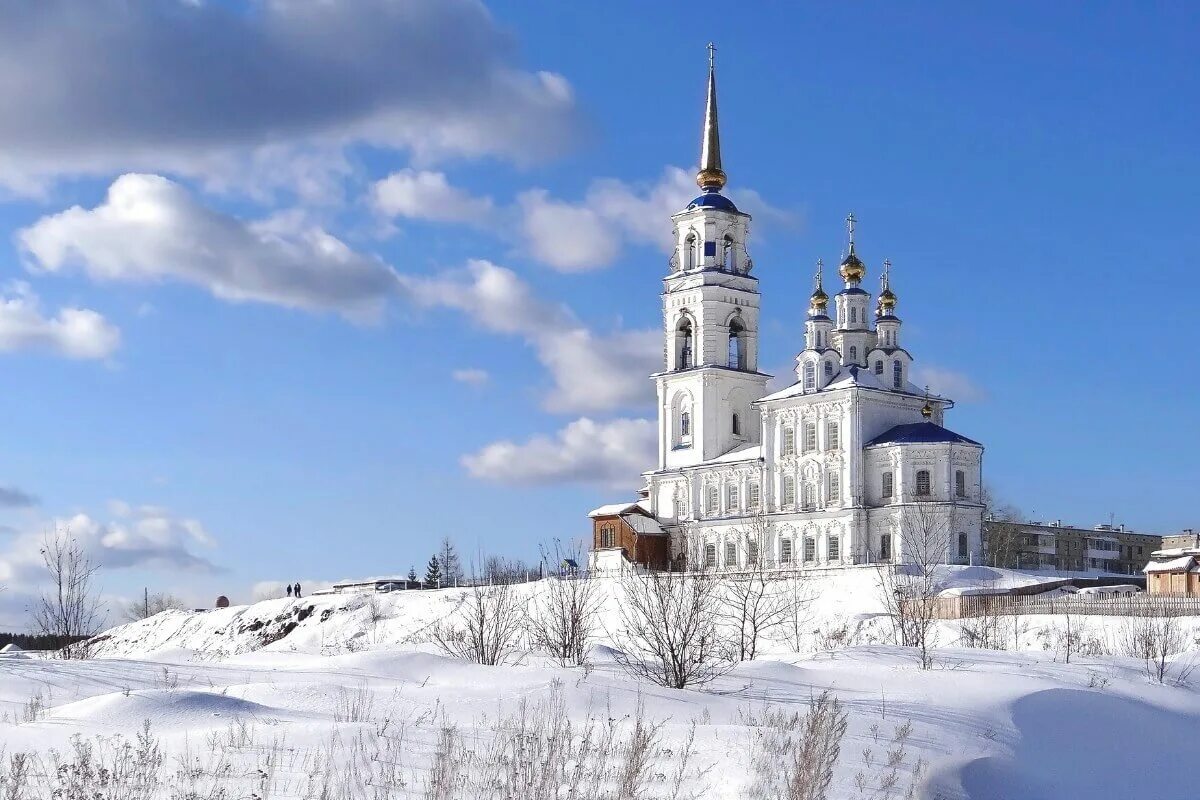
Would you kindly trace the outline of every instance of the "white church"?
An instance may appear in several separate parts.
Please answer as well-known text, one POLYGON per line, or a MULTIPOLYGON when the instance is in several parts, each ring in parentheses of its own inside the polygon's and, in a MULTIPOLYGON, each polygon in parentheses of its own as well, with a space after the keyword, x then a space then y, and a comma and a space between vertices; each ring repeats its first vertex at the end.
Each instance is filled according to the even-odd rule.
POLYGON ((658 459, 636 501, 604 506, 593 511, 593 569, 617 569, 632 563, 658 569, 702 566, 735 570, 753 563, 782 568, 909 560, 912 554, 905 541, 905 509, 936 513, 943 521, 946 561, 964 563, 980 561, 983 506, 981 499, 981 444, 943 427, 951 399, 932 395, 909 381, 913 357, 903 348, 897 296, 889 286, 890 262, 883 261, 877 302, 862 286, 868 269, 856 251, 853 214, 847 218, 848 240, 838 271, 843 286, 833 296, 832 316, 819 259, 804 326, 804 346, 796 357, 795 383, 769 394, 769 376, 759 370, 760 290, 748 249, 750 217, 721 193, 727 181, 721 162, 714 67, 710 57, 697 198, 673 217, 675 247, 662 294, 664 346, 663 370, 653 375, 658 397, 658 459))

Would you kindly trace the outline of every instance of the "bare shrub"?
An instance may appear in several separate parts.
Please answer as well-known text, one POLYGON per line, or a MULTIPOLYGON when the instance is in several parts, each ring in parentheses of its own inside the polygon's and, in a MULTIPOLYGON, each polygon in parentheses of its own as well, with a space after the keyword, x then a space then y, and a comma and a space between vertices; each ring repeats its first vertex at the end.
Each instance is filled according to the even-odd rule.
POLYGON ((1122 654, 1142 661, 1147 678, 1162 684, 1168 681, 1179 683, 1186 681, 1192 670, 1192 662, 1178 663, 1171 658, 1185 651, 1188 646, 1187 636, 1178 617, 1156 615, 1149 607, 1144 613, 1127 619, 1122 627, 1120 642, 1122 654))
POLYGON ((431 638, 442 651, 452 656, 485 665, 498 665, 515 659, 521 651, 527 611, 526 605, 512 584, 503 583, 494 585, 475 585, 471 587, 453 622, 436 625, 431 632, 431 638))
POLYGON ((339 691, 335 702, 334 719, 338 722, 358 723, 371 721, 374 704, 374 695, 365 685, 353 690, 342 688, 339 691))
POLYGON ((630 570, 623 574, 621 581, 624 597, 621 613, 622 631, 613 637, 622 652, 617 657, 617 662, 631 674, 662 686, 681 689, 708 683, 731 668, 732 664, 722 650, 717 628, 719 603, 718 584, 710 575, 702 573, 690 575, 672 572, 650 572, 643 574, 630 570))
POLYGON ((55 642, 54 647, 63 658, 86 658, 91 653, 87 640, 98 633, 103 623, 103 618, 99 608, 99 595, 93 579, 99 568, 86 553, 82 544, 66 529, 60 529, 44 537, 41 553, 44 566, 48 574, 49 587, 42 595, 33 612, 33 629, 37 634, 49 637, 55 642))
POLYGON ((951 521, 948 511, 933 503, 917 502, 903 505, 900 512, 902 564, 881 564, 878 570, 877 583, 881 597, 892 619, 897 644, 918 649, 920 668, 929 670, 932 666, 932 650, 936 643, 936 604, 939 587, 936 577, 937 567, 947 561, 949 551, 951 521))
MULTIPOLYGON (((530 636, 533 645, 546 652, 562 666, 576 666, 584 663, 588 647, 596 632, 600 599, 594 581, 585 575, 548 576, 540 585, 541 590, 532 604, 530 636)), ((578 563, 579 553, 564 554, 559 543, 555 542, 552 551, 542 550, 545 562, 561 563, 566 558, 572 558, 578 563)))
POLYGON ((166 610, 181 610, 187 608, 182 600, 166 592, 159 592, 151 593, 146 589, 141 599, 127 604, 123 610, 122 615, 123 619, 128 622, 134 622, 154 616, 166 610))
POLYGON ((753 800, 826 800, 832 780, 834 768, 840 756, 842 738, 846 732, 848 717, 840 702, 830 691, 826 690, 812 702, 806 715, 767 708, 760 717, 748 716, 742 719, 751 729, 750 756, 752 780, 748 796, 753 800))

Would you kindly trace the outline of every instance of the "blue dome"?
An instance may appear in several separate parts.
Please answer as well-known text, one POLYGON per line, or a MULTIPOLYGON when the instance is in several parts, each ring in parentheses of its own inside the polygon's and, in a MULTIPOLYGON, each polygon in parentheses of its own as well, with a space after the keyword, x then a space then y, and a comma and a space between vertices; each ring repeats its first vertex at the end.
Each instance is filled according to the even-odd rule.
POLYGON ((721 210, 734 211, 738 210, 732 201, 717 192, 705 192, 704 194, 696 198, 688 205, 686 210, 691 210, 697 208, 712 208, 721 210))

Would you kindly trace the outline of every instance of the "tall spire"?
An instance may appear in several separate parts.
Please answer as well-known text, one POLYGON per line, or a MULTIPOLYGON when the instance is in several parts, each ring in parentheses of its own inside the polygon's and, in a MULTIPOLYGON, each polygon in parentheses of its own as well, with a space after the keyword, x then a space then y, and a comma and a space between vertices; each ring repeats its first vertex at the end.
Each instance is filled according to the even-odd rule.
POLYGON ((877 317, 889 316, 893 313, 897 302, 896 294, 890 289, 890 272, 891 264, 890 259, 885 259, 883 263, 884 269, 881 278, 881 291, 878 299, 878 303, 876 313, 877 317))
POLYGON ((707 92, 707 100, 702 132, 702 142, 700 168, 696 179, 699 186, 706 191, 719 191, 726 184, 726 175, 722 169, 720 148, 715 78, 715 45, 711 42, 707 45, 709 57, 707 92))
POLYGON ((823 288, 823 260, 819 258, 817 261, 816 270, 814 277, 814 290, 810 299, 810 316, 821 316, 825 315, 828 302, 828 297, 823 288))
POLYGON ((852 211, 846 218, 849 242, 848 251, 839 268, 840 273, 849 286, 856 287, 865 275, 866 270, 864 265, 855 252, 854 229, 857 221, 852 211))

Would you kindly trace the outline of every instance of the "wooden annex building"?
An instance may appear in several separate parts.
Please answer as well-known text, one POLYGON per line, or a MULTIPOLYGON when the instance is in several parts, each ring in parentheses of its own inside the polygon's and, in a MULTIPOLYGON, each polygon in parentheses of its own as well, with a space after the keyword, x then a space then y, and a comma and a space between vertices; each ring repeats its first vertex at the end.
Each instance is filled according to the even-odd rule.
POLYGON ((1152 554, 1152 559, 1144 569, 1147 580, 1147 593, 1161 595, 1200 596, 1200 548, 1172 548, 1157 551, 1152 554))
POLYGON ((602 570, 609 569, 620 569, 626 561, 651 569, 666 569, 670 561, 670 535, 640 502, 601 506, 588 514, 593 523, 592 559, 594 568, 602 570))

